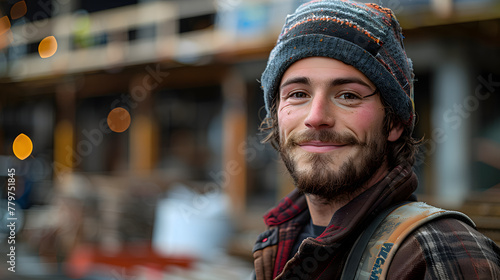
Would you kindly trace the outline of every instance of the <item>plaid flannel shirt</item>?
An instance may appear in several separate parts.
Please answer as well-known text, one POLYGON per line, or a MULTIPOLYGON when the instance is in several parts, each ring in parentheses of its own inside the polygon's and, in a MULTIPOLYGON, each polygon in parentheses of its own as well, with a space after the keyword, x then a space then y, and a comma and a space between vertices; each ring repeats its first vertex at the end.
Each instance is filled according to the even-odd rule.
MULTIPOLYGON (((354 199, 335 213, 325 231, 316 238, 308 238, 302 242, 298 252, 293 256, 289 256, 297 237, 310 218, 305 197, 295 190, 263 217, 269 229, 260 235, 254 247, 255 271, 257 279, 339 279, 345 262, 354 242, 374 216, 384 209, 393 204, 410 199, 418 184, 417 179, 410 166, 399 166, 394 169, 382 180, 354 199)), ((447 218, 429 222, 407 238, 397 252, 389 268, 387 279, 500 279, 500 249, 489 239, 468 225, 458 220, 447 218)))

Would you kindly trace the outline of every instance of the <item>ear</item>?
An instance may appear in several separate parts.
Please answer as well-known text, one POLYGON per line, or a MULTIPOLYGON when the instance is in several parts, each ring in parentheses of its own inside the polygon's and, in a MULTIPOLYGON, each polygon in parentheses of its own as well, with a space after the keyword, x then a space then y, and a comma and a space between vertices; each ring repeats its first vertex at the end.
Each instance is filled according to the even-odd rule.
POLYGON ((399 122, 398 121, 395 125, 394 122, 391 124, 391 128, 387 137, 388 141, 394 142, 398 140, 400 137, 404 129, 404 126, 399 122))

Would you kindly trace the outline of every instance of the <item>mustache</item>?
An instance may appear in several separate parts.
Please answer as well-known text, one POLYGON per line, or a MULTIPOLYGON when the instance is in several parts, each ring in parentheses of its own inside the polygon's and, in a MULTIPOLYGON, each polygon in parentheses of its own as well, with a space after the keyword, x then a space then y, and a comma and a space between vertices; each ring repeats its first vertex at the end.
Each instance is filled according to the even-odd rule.
POLYGON ((339 143, 349 145, 355 145, 366 146, 367 144, 358 140, 355 136, 349 133, 342 133, 334 131, 328 130, 309 130, 311 131, 306 131, 289 135, 289 137, 286 142, 284 146, 291 147, 296 146, 302 143, 312 141, 330 142, 335 143, 339 143))

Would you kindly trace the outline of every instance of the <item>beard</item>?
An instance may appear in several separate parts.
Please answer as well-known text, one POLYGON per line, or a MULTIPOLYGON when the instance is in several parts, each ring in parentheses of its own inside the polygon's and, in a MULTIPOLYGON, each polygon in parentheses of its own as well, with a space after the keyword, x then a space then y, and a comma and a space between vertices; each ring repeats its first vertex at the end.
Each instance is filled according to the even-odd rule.
POLYGON ((280 142, 279 153, 297 188, 303 193, 315 195, 323 199, 327 202, 343 200, 359 193, 366 183, 384 163, 387 141, 382 132, 375 136, 372 141, 365 142, 361 142, 352 135, 347 133, 342 134, 334 131, 321 130, 319 131, 312 131, 290 136, 284 144, 280 142), (329 153, 310 153, 298 154, 294 151, 301 148, 297 144, 314 140, 325 142, 342 143, 347 145, 352 149, 357 147, 357 154, 346 157, 329 153), (298 162, 301 159, 303 165, 308 165, 299 167, 298 162), (334 171, 335 163, 339 167, 334 171))

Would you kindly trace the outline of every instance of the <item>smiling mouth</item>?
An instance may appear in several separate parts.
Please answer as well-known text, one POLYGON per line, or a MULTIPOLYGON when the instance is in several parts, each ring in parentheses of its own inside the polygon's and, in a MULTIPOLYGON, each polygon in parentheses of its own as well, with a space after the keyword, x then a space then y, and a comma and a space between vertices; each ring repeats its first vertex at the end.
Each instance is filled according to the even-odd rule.
POLYGON ((348 146, 348 144, 333 143, 327 142, 313 141, 308 142, 300 143, 299 146, 304 150, 309 152, 318 153, 324 153, 340 149, 344 147, 348 146))

